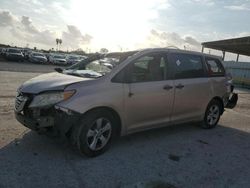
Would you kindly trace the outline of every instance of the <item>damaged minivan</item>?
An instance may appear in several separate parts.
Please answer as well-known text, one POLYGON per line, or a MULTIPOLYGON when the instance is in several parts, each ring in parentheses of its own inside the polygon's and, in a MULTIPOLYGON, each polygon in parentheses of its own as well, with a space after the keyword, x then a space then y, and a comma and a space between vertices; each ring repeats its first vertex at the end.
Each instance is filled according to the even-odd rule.
POLYGON ((78 148, 81 153, 92 157, 101 154, 108 148, 115 137, 149 129, 189 122, 198 122, 202 128, 210 129, 216 126, 225 108, 234 108, 239 96, 233 92, 232 78, 226 72, 219 57, 196 52, 165 48, 157 48, 121 53, 115 57, 88 58, 63 70, 58 68, 56 72, 41 75, 26 82, 18 88, 15 104, 15 115, 17 120, 25 126, 40 133, 51 133, 68 137, 78 148))

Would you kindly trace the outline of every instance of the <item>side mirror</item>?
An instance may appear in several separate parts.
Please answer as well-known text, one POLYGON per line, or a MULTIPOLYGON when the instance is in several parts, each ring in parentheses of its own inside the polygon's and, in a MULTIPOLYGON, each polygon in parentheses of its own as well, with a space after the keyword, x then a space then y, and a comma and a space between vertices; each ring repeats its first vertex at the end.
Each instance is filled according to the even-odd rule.
POLYGON ((61 68, 55 68, 54 70, 57 72, 62 73, 63 71, 63 69, 61 68))

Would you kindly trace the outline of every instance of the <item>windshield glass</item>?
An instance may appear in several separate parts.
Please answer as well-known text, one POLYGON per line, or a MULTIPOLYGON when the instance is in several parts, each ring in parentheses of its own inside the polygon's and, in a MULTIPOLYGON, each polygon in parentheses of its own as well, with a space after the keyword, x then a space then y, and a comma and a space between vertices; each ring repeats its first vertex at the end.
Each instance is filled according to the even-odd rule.
POLYGON ((68 56, 67 59, 72 60, 78 60, 80 58, 76 56, 68 56))
POLYGON ((33 56, 38 57, 38 56, 43 57, 44 57, 44 55, 40 53, 33 53, 33 56))
POLYGON ((137 52, 138 51, 134 51, 130 52, 123 52, 108 54, 105 57, 101 58, 95 57, 95 56, 87 58, 63 70, 63 73, 77 76, 88 77, 100 77, 112 71, 112 69, 118 65, 123 61, 129 57, 137 52))
POLYGON ((93 61, 87 64, 86 63, 85 70, 92 70, 99 73, 104 74, 105 74, 111 71, 111 69, 113 68, 109 67, 102 62, 102 59, 94 61, 93 61))
POLYGON ((59 59, 64 59, 66 57, 58 55, 57 55, 55 56, 54 57, 54 58, 59 59))
POLYGON ((13 53, 21 53, 21 51, 17 49, 9 49, 8 52, 13 53))

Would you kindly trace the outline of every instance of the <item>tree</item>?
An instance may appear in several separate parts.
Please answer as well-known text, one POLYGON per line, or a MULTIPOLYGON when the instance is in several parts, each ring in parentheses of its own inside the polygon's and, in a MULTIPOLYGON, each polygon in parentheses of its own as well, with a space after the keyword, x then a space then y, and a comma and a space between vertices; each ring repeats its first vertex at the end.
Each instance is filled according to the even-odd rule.
POLYGON ((56 38, 56 41, 57 49, 58 51, 58 47, 59 41, 60 39, 56 38))
POLYGON ((101 48, 100 51, 100 53, 105 54, 109 52, 109 50, 105 48, 101 48))

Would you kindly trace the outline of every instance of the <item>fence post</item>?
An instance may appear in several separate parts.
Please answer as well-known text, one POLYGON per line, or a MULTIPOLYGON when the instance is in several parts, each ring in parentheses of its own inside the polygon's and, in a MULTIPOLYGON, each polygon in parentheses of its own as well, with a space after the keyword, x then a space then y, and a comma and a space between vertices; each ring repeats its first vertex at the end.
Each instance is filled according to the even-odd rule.
POLYGON ((239 58, 239 54, 237 54, 236 64, 237 62, 238 64, 239 58))

